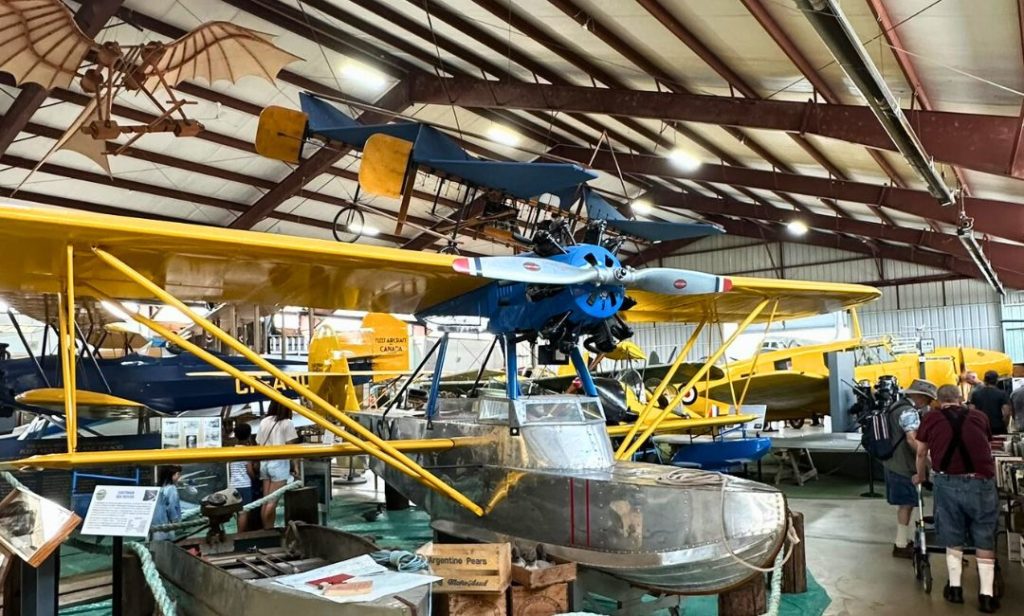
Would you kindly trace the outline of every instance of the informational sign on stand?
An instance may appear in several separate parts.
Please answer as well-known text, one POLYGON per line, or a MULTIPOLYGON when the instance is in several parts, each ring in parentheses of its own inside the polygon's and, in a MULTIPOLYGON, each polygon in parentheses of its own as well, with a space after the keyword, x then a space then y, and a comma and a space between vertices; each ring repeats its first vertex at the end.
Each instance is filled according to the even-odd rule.
POLYGON ((120 537, 144 537, 148 536, 160 489, 152 485, 148 487, 97 485, 95 491, 80 534, 120 537))

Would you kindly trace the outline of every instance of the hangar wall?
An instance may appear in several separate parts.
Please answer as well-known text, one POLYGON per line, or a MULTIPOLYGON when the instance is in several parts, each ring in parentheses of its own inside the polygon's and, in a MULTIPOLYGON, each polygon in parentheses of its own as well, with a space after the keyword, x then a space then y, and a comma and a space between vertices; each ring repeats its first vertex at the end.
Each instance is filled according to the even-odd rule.
MULTIPOLYGON (((860 309, 862 328, 866 336, 886 335, 931 338, 937 346, 972 346, 997 350, 1007 349, 1017 362, 1024 360, 1024 292, 1008 295, 1007 304, 1012 304, 1013 317, 1002 315, 1006 310, 999 298, 985 283, 975 280, 932 280, 918 283, 882 286, 882 299, 860 309), (1018 333, 1005 336, 1013 344, 1004 345, 1003 318, 1015 318, 1020 320, 1018 333)), ((940 277, 947 272, 917 264, 888 260, 876 260, 863 254, 796 243, 766 243, 740 237, 723 235, 702 240, 685 248, 682 253, 650 264, 745 276, 878 284, 883 278, 888 281, 940 277)), ((684 343, 692 327, 680 325, 637 325, 634 341, 645 347, 658 349, 661 356, 684 343)), ((709 344, 703 339, 690 357, 694 359, 708 354, 709 344)))

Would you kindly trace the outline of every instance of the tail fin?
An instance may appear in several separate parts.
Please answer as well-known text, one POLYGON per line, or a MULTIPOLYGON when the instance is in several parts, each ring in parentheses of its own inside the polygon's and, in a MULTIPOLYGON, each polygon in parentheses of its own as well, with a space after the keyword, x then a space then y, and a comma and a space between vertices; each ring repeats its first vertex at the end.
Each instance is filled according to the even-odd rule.
MULTIPOLYGON (((369 378, 374 382, 387 380, 394 377, 395 372, 408 371, 410 364, 410 350, 408 324, 388 314, 380 313, 367 313, 358 330, 336 331, 327 325, 319 327, 309 345, 309 371, 314 372, 344 372, 369 370, 383 372, 369 378)), ((329 401, 346 410, 358 410, 356 382, 362 383, 368 379, 363 375, 354 379, 351 375, 344 377, 310 376, 310 387, 329 401)))

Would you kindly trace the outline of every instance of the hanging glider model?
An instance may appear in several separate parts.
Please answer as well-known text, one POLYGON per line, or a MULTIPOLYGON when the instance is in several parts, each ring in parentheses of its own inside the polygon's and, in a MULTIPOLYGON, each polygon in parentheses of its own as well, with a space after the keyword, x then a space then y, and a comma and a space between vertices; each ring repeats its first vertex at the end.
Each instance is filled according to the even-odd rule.
POLYGON ((81 31, 69 9, 59 0, 0 0, 0 69, 13 75, 17 85, 35 83, 46 89, 67 88, 74 82, 91 98, 81 113, 41 161, 39 166, 56 150, 65 148, 84 154, 110 173, 107 155, 121 153, 144 134, 167 131, 178 137, 198 135, 203 129, 203 124, 187 117, 183 108, 191 102, 179 97, 174 90, 181 82, 201 80, 211 85, 222 80, 234 83, 246 76, 255 76, 273 83, 280 69, 300 58, 273 45, 272 36, 225 21, 206 22, 170 43, 154 41, 132 45, 122 45, 115 41, 98 42, 81 31), (121 125, 113 119, 115 103, 120 95, 141 93, 158 112, 157 118, 144 125, 121 125), (123 134, 133 135, 110 152, 106 142, 123 134))

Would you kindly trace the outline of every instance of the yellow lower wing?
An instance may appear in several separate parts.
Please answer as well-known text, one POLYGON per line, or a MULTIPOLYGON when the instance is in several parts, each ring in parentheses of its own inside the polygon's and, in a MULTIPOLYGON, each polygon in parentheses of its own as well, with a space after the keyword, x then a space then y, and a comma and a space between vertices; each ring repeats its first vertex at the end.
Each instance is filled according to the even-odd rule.
MULTIPOLYGON (((77 404, 77 414, 78 418, 99 419, 134 418, 147 411, 152 415, 163 415, 136 401, 98 392, 77 389, 75 397, 77 404)), ((23 404, 56 411, 63 412, 65 407, 65 391, 61 388, 41 388, 23 392, 15 397, 16 401, 23 404)))

